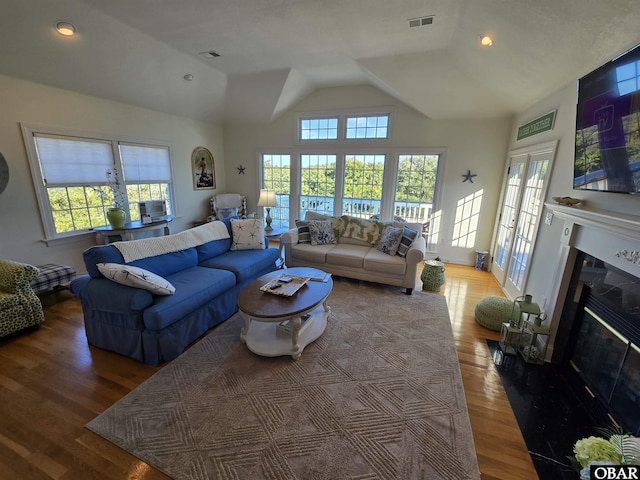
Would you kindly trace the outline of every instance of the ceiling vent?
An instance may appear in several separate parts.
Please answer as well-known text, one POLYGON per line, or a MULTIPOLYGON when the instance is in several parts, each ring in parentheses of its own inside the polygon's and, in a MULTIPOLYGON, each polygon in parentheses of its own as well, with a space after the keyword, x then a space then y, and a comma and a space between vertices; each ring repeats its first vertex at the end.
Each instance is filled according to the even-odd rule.
POLYGON ((221 56, 220 54, 215 51, 211 50, 213 51, 202 52, 199 54, 207 58, 216 58, 221 56))
POLYGON ((428 16, 410 19, 408 20, 408 24, 409 28, 419 27, 433 24, 434 18, 433 14, 432 16, 428 16))

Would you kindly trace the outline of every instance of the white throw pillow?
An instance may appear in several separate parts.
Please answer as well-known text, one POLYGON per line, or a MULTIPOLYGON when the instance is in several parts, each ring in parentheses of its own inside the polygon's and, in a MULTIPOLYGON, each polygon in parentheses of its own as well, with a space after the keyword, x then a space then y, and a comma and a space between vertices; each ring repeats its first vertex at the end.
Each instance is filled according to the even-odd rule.
POLYGON ((162 277, 139 267, 132 266, 114 263, 98 263, 97 268, 105 277, 117 283, 147 290, 157 295, 170 295, 175 292, 175 288, 172 284, 162 277))
POLYGON ((264 249, 266 248, 264 227, 261 219, 247 219, 241 220, 235 219, 231 219, 232 237, 232 244, 229 250, 253 250, 264 249))

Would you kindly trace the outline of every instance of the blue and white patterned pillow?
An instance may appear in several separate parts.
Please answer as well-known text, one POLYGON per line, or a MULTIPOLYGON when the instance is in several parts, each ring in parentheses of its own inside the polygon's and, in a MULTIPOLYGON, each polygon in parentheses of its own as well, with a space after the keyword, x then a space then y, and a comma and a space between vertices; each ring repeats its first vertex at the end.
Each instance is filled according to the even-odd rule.
POLYGON ((311 241, 311 245, 317 245, 336 244, 337 242, 333 232, 332 223, 328 220, 314 220, 309 222, 309 229, 311 241))
POLYGON ((404 225, 402 232, 400 243, 397 251, 397 255, 401 257, 406 257, 407 252, 413 242, 417 236, 417 232, 405 226, 404 225))
POLYGON ((391 256, 396 255, 400 242, 403 231, 403 229, 390 226, 387 226, 380 237, 376 247, 378 250, 391 256))
POLYGON ((222 220, 226 218, 238 216, 238 208, 236 207, 231 207, 229 208, 217 208, 216 211, 216 215, 218 220, 222 220))

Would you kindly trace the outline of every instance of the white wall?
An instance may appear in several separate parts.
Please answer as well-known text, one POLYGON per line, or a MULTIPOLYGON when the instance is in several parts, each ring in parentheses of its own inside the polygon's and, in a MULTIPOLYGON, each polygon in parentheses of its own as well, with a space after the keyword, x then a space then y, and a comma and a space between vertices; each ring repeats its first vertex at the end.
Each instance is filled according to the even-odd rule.
POLYGON ((375 88, 368 86, 353 86, 318 90, 312 93, 268 125, 226 125, 224 131, 225 155, 227 162, 227 188, 229 192, 237 192, 247 195, 249 211, 257 211, 259 151, 265 149, 286 153, 294 148, 296 112, 321 112, 382 106, 393 106, 395 110, 393 147, 443 147, 447 149, 441 195, 441 208, 442 220, 438 244, 434 251, 442 260, 471 265, 475 262, 475 249, 488 249, 490 244, 511 123, 511 119, 490 119, 470 121, 433 121, 375 88), (475 245, 470 248, 452 247, 452 240, 457 203, 462 199, 479 191, 483 192, 475 245), (469 170, 478 175, 470 182, 462 183, 463 176, 469 170), (246 167, 246 173, 241 176, 236 168, 241 165, 246 167))
POLYGON ((72 265, 79 273, 85 271, 82 256, 83 250, 96 243, 93 235, 81 237, 77 241, 49 246, 43 241, 44 235, 28 161, 19 122, 76 129, 83 132, 97 132, 113 135, 171 144, 177 219, 171 223, 171 231, 176 232, 192 226, 192 222, 208 215, 208 198, 217 191, 225 191, 225 172, 222 127, 143 109, 0 75, 0 151, 9 163, 10 180, 7 188, 0 196, 0 224, 2 228, 0 239, 0 258, 35 264, 54 263, 72 265), (214 155, 218 189, 194 191, 191 175, 191 151, 197 146, 206 146, 214 155))
MULTIPOLYGON (((511 132, 509 150, 553 140, 559 140, 557 153, 547 195, 547 202, 553 202, 552 196, 569 196, 582 199, 591 207, 623 213, 637 215, 640 210, 640 195, 629 195, 599 192, 573 191, 573 173, 576 105, 576 84, 571 83, 538 103, 528 110, 517 116, 511 132), (554 130, 516 141, 518 127, 544 114, 557 109, 557 115, 554 130)), ((563 222, 554 218, 551 225, 541 224, 538 234, 536 246, 532 259, 532 265, 526 291, 534 296, 535 300, 540 302, 543 297, 548 298, 558 253, 563 222)), ((542 217, 543 219, 547 211, 546 207, 542 217)))

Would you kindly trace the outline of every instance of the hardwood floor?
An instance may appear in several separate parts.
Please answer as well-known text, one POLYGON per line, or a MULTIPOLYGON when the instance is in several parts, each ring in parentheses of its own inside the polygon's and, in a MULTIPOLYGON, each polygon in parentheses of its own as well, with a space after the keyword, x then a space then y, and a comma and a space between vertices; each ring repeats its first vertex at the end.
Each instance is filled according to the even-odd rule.
MULTIPOLYGON (((44 297, 46 323, 40 329, 0 340, 0 479, 55 479, 64 480, 111 479, 152 480, 169 478, 85 428, 85 424, 159 370, 115 354, 88 347, 84 331, 80 304, 69 292, 64 291, 44 297)), ((473 316, 476 302, 488 295, 501 295, 501 290, 490 273, 478 271, 471 267, 446 264, 446 282, 441 291, 448 301, 482 479, 534 479, 538 478, 486 344, 485 338, 497 339, 499 335, 478 325, 473 316)))

